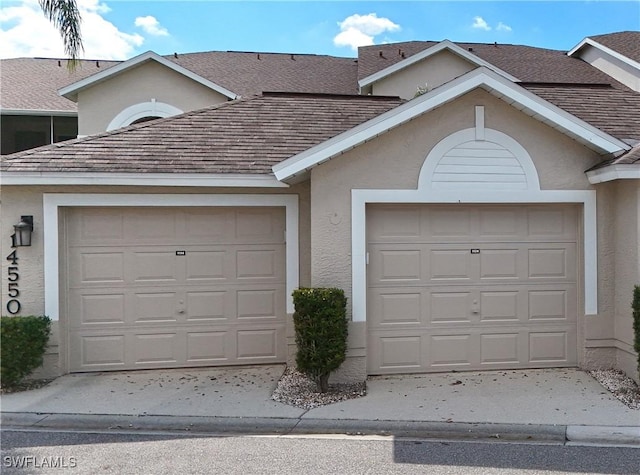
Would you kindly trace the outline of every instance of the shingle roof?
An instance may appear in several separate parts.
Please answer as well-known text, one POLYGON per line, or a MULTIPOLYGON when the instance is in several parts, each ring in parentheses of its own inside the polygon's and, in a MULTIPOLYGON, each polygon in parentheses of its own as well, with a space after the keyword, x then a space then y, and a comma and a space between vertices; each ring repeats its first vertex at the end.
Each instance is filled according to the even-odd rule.
POLYGON ((227 173, 270 174, 273 165, 398 106, 404 101, 396 97, 351 96, 274 93, 225 103, 221 105, 151 122, 135 125, 112 132, 39 148, 1 157, 0 170, 27 172, 83 172, 182 173, 227 173))
POLYGON ((608 166, 615 165, 632 165, 640 167, 640 143, 624 154, 618 157, 599 163, 587 171, 591 171, 608 166))
MULTIPOLYGON (((330 94, 354 94, 358 93, 357 80, 357 61, 353 58, 346 58, 318 55, 229 52, 206 52, 164 56, 164 57, 209 80, 243 96, 249 96, 269 91, 323 93, 330 94)), ((119 63, 118 61, 83 61, 73 74, 68 72, 65 60, 34 58, 0 60, 0 105, 3 109, 77 111, 76 104, 56 93, 59 89, 119 63)))
POLYGON ((243 96, 259 94, 265 91, 320 93, 325 94, 358 94, 357 77, 358 65, 356 59, 319 55, 242 52, 231 52, 212 52, 181 54, 176 58, 172 55, 164 57, 201 76, 243 96))
POLYGON ((620 85, 614 83, 615 87, 604 85, 562 85, 524 84, 526 88, 533 93, 609 134, 622 140, 640 140, 640 94, 620 85))
POLYGON ((598 43, 623 55, 635 61, 640 63, 640 31, 625 31, 593 36, 589 37, 598 43))
MULTIPOLYGON (((574 83, 607 84, 612 81, 609 76, 579 59, 567 56, 566 52, 520 45, 501 44, 459 43, 455 44, 524 82, 551 83, 574 83)), ((359 80, 369 76, 437 44, 432 41, 414 41, 410 42, 360 47, 358 51, 359 70, 358 75, 359 80)))
POLYGON ((0 60, 0 105, 3 109, 59 111, 74 112, 78 110, 75 103, 57 94, 58 89, 119 63, 115 61, 108 61, 82 60, 74 71, 70 72, 66 66, 66 60, 39 58, 17 58, 0 60))

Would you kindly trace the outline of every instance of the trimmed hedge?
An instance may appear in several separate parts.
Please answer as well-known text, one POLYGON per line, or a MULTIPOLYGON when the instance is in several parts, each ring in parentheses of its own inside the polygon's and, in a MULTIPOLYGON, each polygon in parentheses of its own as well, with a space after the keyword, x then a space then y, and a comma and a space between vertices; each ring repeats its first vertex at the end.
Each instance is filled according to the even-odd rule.
POLYGON ((293 299, 295 308, 294 319, 297 349, 296 363, 298 370, 312 379, 317 385, 319 392, 328 392, 328 381, 330 373, 338 368, 346 359, 348 324, 346 313, 346 299, 343 290, 334 288, 301 288, 293 291, 293 299))
POLYGON ((636 285, 634 288, 633 300, 632 304, 633 314, 634 345, 634 349, 637 354, 638 364, 638 374, 640 377, 640 285, 636 285))
POLYGON ((1 373, 0 374, 2 387, 10 387, 18 383, 35 369, 42 365, 44 353, 46 349, 50 332, 50 319, 44 316, 8 317, 4 316, 0 318, 1 373))

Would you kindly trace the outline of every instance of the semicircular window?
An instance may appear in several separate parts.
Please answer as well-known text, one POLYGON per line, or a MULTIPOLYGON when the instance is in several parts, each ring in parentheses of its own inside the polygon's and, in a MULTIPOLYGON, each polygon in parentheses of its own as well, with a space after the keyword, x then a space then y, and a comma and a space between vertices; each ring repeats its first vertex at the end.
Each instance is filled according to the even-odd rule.
POLYGON ((144 116, 146 117, 142 117, 132 122, 131 123, 130 125, 138 124, 161 118, 162 117, 156 116, 144 116))

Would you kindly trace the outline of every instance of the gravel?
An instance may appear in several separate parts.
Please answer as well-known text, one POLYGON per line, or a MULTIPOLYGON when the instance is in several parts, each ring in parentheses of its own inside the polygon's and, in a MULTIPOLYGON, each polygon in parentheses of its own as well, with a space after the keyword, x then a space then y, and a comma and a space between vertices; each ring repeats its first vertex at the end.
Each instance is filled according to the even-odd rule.
MULTIPOLYGON (((273 400, 304 409, 310 409, 338 402, 366 396, 366 383, 346 384, 335 384, 331 385, 328 393, 321 393, 317 392, 315 383, 303 374, 292 368, 287 367, 272 396, 273 400)), ((622 371, 610 369, 588 371, 588 373, 617 398, 631 409, 640 410, 640 388, 633 379, 625 375, 622 371)))
POLYGON ((303 374, 292 368, 287 367, 276 388, 272 396, 273 400, 297 407, 307 409, 311 409, 322 406, 351 399, 362 397, 366 395, 366 382, 350 384, 330 384, 328 393, 321 393, 317 392, 316 384, 303 374))
POLYGON ((589 374, 601 384, 605 388, 609 391, 619 400, 632 409, 640 410, 640 388, 633 379, 625 375, 622 371, 611 369, 605 369, 603 370, 597 370, 589 371, 589 374))

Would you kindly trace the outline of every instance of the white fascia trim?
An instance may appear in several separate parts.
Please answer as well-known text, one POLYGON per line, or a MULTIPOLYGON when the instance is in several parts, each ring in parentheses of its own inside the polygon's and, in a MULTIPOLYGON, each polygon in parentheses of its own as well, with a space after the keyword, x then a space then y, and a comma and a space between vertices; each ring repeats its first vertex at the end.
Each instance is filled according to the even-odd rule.
POLYGON ((449 40, 443 40, 443 41, 412 56, 360 80, 359 83, 360 88, 363 88, 414 64, 438 53, 446 49, 479 67, 485 67, 492 70, 500 75, 513 82, 519 82, 519 79, 500 69, 472 53, 465 50, 449 40))
POLYGON ((367 272, 366 251, 367 247, 366 228, 366 205, 370 203, 412 203, 433 204, 456 203, 468 204, 559 203, 581 203, 583 207, 583 221, 584 225, 583 240, 584 266, 584 311, 586 315, 594 315, 598 313, 597 236, 596 207, 596 192, 591 190, 579 191, 548 190, 520 192, 516 193, 508 192, 441 191, 433 192, 419 189, 415 190, 372 190, 361 189, 352 191, 352 287, 353 321, 365 322, 367 314, 367 272))
POLYGON ((587 144, 603 153, 611 153, 630 149, 629 145, 607 134, 486 68, 480 67, 433 90, 337 136, 290 158, 276 165, 272 168, 278 180, 284 180, 305 172, 321 163, 338 155, 414 118, 446 103, 478 87, 483 87, 498 94, 498 98, 506 97, 519 105, 518 109, 527 109, 534 118, 580 138, 587 144))
POLYGON ((231 99, 235 99, 238 95, 221 86, 216 84, 173 62, 151 51, 148 51, 126 61, 62 88, 58 90, 59 95, 63 96, 71 100, 76 101, 78 92, 83 89, 92 86, 124 71, 148 61, 154 60, 163 65, 231 99))
POLYGON ((587 172, 587 176, 591 184, 595 184, 622 179, 640 179, 640 163, 636 164, 621 164, 611 165, 587 172))
POLYGON ((0 115, 11 115, 34 116, 56 116, 73 117, 77 117, 78 115, 77 111, 59 110, 48 110, 26 109, 0 109, 0 115))
POLYGON ((289 188, 288 184, 279 181, 271 175, 221 174, 201 174, 197 173, 189 174, 154 173, 143 174, 129 173, 55 172, 16 172, 6 171, 0 177, 0 182, 4 185, 105 185, 128 186, 162 186, 211 187, 254 187, 289 188))
POLYGON ((567 53, 568 56, 572 56, 580 50, 586 45, 592 46, 613 57, 640 71, 640 63, 637 62, 628 57, 609 48, 587 37, 583 40, 575 47, 567 53))
POLYGON ((292 293, 299 285, 299 268, 298 195, 268 194, 215 194, 199 195, 145 194, 64 194, 44 193, 43 198, 43 206, 44 220, 43 224, 44 246, 44 277, 45 313, 53 320, 58 320, 60 312, 60 279, 59 240, 60 236, 59 215, 60 208, 71 207, 250 207, 285 207, 286 221, 286 273, 287 313, 294 313, 292 293))

